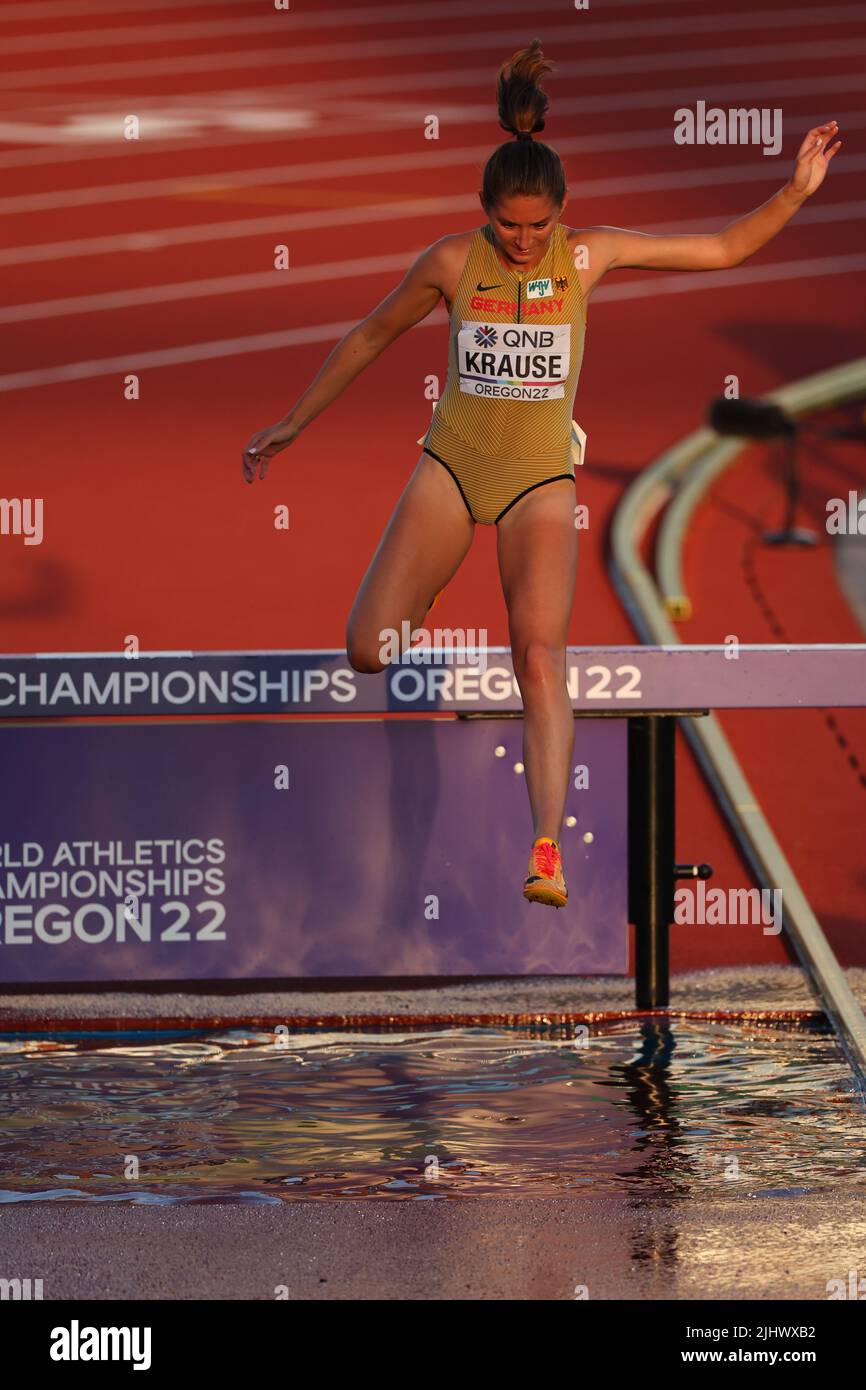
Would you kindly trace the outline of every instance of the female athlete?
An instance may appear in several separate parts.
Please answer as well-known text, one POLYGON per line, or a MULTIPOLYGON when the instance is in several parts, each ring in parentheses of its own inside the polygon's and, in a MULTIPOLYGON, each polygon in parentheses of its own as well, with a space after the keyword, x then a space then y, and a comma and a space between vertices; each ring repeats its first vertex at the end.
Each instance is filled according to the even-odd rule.
POLYGON ((607 272, 621 268, 696 271, 738 266, 775 236, 822 181, 840 142, 836 121, 810 130, 800 146, 792 178, 762 206, 711 235, 654 235, 608 226, 567 228, 559 220, 567 203, 565 171, 555 150, 531 137, 544 128, 548 102, 540 80, 551 67, 537 39, 501 67, 497 88, 499 124, 517 138, 496 148, 485 166, 480 199, 487 221, 481 228, 444 236, 419 256, 397 288, 337 344, 308 388, 280 423, 254 434, 242 456, 246 482, 265 477, 268 464, 391 343, 445 300, 450 318, 448 375, 414 471, 406 485, 360 586, 347 625, 347 657, 356 672, 379 672, 385 632, 415 631, 470 549, 476 523, 496 525, 498 562, 507 610, 513 665, 524 708, 523 749, 534 836, 524 897, 561 908, 568 900, 559 845, 574 741, 574 718, 566 686, 566 646, 576 575, 574 461, 582 462, 571 419, 592 291, 607 272))

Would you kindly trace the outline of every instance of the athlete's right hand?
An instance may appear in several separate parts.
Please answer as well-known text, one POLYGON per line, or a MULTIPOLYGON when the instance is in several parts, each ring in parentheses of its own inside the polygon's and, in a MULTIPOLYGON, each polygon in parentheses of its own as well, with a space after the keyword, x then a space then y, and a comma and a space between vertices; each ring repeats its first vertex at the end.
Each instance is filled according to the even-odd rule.
POLYGON ((246 481, 251 484, 255 479, 258 467, 260 480, 265 478, 270 460, 277 453, 288 446, 296 437, 299 431, 292 423, 284 420, 276 424, 258 432, 252 436, 242 456, 243 473, 246 481))

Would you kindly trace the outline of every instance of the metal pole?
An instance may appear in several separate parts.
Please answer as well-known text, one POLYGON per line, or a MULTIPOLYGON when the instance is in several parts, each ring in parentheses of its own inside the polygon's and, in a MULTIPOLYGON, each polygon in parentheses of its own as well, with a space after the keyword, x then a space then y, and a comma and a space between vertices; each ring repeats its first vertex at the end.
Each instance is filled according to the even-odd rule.
POLYGON ((635 924, 635 991, 637 1008, 666 1007, 669 1002, 669 928, 674 906, 675 820, 675 717, 660 715, 645 715, 628 719, 629 918, 635 924))
POLYGON ((786 544, 815 545, 819 542, 816 533, 808 529, 796 527, 794 523, 799 496, 799 486, 797 466, 797 433, 783 440, 786 451, 785 461, 786 503, 785 519, 781 530, 763 534, 762 541, 766 544, 786 544))

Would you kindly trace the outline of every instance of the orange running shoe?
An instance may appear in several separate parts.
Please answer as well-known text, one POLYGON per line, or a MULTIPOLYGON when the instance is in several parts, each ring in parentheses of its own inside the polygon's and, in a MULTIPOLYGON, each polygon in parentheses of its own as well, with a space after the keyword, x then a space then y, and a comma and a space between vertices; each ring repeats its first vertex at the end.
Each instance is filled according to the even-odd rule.
POLYGON ((534 842, 529 861, 529 873, 524 883, 523 894, 528 901, 541 903, 559 908, 567 905, 568 895, 563 874, 561 855, 557 843, 549 837, 540 837, 534 842))

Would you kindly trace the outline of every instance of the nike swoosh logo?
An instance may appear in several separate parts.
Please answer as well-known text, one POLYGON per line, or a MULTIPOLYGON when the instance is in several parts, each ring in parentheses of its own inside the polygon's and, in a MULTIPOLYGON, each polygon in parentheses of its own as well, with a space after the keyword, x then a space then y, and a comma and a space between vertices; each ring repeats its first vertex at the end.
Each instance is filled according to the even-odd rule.
POLYGON ((479 293, 484 291, 502 287, 501 282, 497 284, 485 285, 478 283, 476 288, 479 293))

